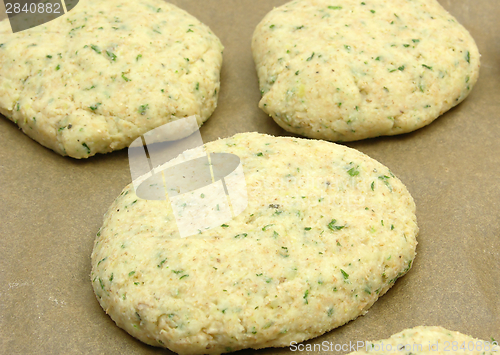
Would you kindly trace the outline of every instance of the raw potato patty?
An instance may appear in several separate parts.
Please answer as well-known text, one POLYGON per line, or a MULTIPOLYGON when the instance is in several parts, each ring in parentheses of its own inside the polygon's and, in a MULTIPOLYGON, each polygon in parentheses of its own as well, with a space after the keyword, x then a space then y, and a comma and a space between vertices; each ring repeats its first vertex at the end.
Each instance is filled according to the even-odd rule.
POLYGON ((12 34, 7 20, 0 23, 0 112, 15 123, 31 138, 62 155, 81 158, 124 148, 145 132, 182 117, 196 115, 199 125, 206 121, 216 107, 220 83, 219 79, 223 48, 218 38, 202 23, 179 8, 160 0, 105 0, 81 0, 77 6, 66 15, 32 29, 12 34))
POLYGON ((365 346, 365 350, 350 353, 349 355, 359 355, 370 354, 389 355, 393 354, 436 355, 463 354, 464 355, 490 355, 494 353, 500 352, 500 347, 491 341, 484 341, 476 339, 458 332, 447 330, 441 327, 429 326, 421 326, 405 330, 399 333, 393 335, 388 339, 378 341, 368 342, 368 346, 365 346))
POLYGON ((417 228, 414 201, 402 183, 384 166, 356 150, 328 142, 270 136, 254 133, 246 133, 206 144, 208 152, 222 152, 236 154, 242 160, 248 195, 248 207, 240 215, 218 227, 187 238, 180 238, 169 202, 139 200, 131 184, 125 188, 104 217, 104 223, 96 238, 92 259, 91 281, 101 306, 121 328, 148 344, 166 347, 180 354, 217 354, 247 348, 282 347, 318 336, 361 315, 403 275, 408 272, 415 257, 417 228))
POLYGON ((253 52, 263 96, 259 106, 285 130, 309 137, 334 141, 351 141, 373 137, 411 132, 428 124, 466 98, 478 78, 480 58, 475 42, 467 31, 434 0, 347 0, 343 1, 321 0, 297 0, 272 10, 257 27, 253 39, 253 52))

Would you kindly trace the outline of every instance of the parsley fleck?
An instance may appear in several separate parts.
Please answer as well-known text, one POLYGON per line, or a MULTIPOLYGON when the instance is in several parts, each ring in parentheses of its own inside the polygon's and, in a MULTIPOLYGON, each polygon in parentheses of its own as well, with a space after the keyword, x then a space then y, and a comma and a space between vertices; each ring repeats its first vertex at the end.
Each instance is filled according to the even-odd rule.
POLYGON ((106 51, 107 55, 111 58, 112 61, 116 61, 117 56, 115 54, 108 51, 106 51))
POLYGON ((422 66, 430 70, 432 70, 432 67, 424 64, 422 64, 422 66))
POLYGON ((272 226, 275 224, 271 224, 264 226, 262 229, 262 231, 266 231, 268 227, 272 226))
POLYGON ((126 73, 122 72, 122 78, 127 82, 128 82, 132 80, 126 77, 125 76, 124 74, 126 73))
POLYGON ((307 61, 311 61, 313 58, 315 54, 315 52, 313 52, 311 56, 308 58, 307 57, 307 61))
POLYGON ((340 269, 343 276, 344 280, 347 280, 349 278, 349 274, 347 274, 344 270, 340 269))
POLYGON ((329 9, 338 10, 342 9, 342 7, 340 6, 328 6, 329 9))
POLYGON ((141 115, 145 115, 148 108, 149 108, 149 104, 145 104, 147 105, 141 105, 138 110, 138 111, 141 115))
POLYGON ((87 153, 90 154, 91 152, 91 150, 86 143, 82 143, 82 146, 87 149, 87 153))
POLYGON ((332 221, 328 224, 328 228, 333 231, 337 231, 342 229, 346 226, 338 226, 336 225, 337 221, 338 220, 332 219, 332 221))
POLYGON ((352 177, 359 175, 361 173, 357 170, 357 166, 355 169, 354 167, 352 168, 346 172, 352 177))
POLYGON ((95 45, 91 45, 91 48, 96 52, 99 54, 101 54, 101 52, 99 48, 97 48, 99 47, 95 45))
POLYGON ((97 110, 98 108, 101 104, 102 103, 97 103, 93 106, 88 107, 93 111, 97 110))

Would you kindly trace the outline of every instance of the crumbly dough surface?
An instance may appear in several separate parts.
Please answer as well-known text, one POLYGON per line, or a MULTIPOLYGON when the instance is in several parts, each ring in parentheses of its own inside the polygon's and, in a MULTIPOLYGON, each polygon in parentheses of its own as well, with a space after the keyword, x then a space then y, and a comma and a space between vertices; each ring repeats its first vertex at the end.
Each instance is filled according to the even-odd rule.
POLYGON ((106 0, 80 0, 79 4, 66 15, 38 27, 13 34, 7 20, 0 22, 0 113, 14 122, 31 138, 62 155, 83 158, 128 147, 137 137, 150 130, 179 118, 196 115, 199 125, 206 121, 216 107, 219 90, 223 48, 218 38, 200 21, 175 6, 160 0, 106 0))
POLYGON ((320 0, 296 0, 272 10, 256 28, 252 45, 262 96, 259 106, 285 130, 309 137, 334 141, 350 141, 386 135, 394 135, 410 132, 429 124, 439 116, 465 99, 478 79, 480 56, 473 38, 436 0, 348 0, 342 1, 320 0))
POLYGON ((241 157, 248 193, 248 207, 240 215, 220 226, 191 237, 179 238, 170 202, 140 200, 131 185, 127 186, 106 213, 103 225, 96 237, 92 258, 91 284, 102 307, 118 325, 135 337, 151 345, 166 347, 180 354, 216 354, 248 348, 281 347, 318 336, 361 315, 402 276, 410 269, 415 256, 417 228, 414 201, 405 187, 386 167, 356 150, 329 142, 269 136, 256 133, 246 133, 208 143, 206 151, 231 153, 241 157))
POLYGON ((500 352, 500 347, 491 340, 486 341, 475 339, 470 336, 466 335, 440 327, 434 326, 419 326, 393 335, 388 339, 370 342, 364 350, 350 353, 349 355, 362 355, 366 354, 381 355, 407 355, 411 354, 416 355, 447 355, 451 354, 482 355, 492 355, 500 352))

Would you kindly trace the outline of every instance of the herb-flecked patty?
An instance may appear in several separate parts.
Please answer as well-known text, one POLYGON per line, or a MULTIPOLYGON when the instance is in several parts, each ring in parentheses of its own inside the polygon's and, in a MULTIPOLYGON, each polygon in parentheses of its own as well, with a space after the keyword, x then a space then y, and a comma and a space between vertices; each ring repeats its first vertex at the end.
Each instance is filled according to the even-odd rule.
POLYGON ((285 130, 309 137, 334 141, 350 141, 373 137, 411 132, 429 124, 439 116, 465 99, 478 79, 480 60, 478 49, 472 37, 436 0, 348 0, 342 1, 320 0, 295 0, 271 11, 256 28, 253 39, 253 52, 263 97, 258 105, 285 130))
POLYGON ((19 126, 25 134, 58 153, 76 158, 83 158, 128 147, 137 137, 152 129, 180 118, 196 115, 199 126, 206 121, 216 107, 219 90, 223 48, 218 38, 201 22, 181 9, 161 0, 106 0, 80 0, 77 6, 66 15, 38 27, 12 34, 7 20, 0 22, 0 112, 19 126))
POLYGON ((136 195, 132 184, 126 187, 105 215, 103 225, 96 237, 92 258, 91 280, 99 303, 117 325, 145 343, 168 348, 180 354, 216 354, 248 348, 281 347, 318 336, 361 315, 403 275, 409 271, 415 257, 417 228, 414 201, 403 184, 383 165, 355 150, 328 142, 270 136, 254 133, 246 133, 205 144, 208 152, 236 154, 241 159, 247 188, 248 206, 241 214, 220 226, 186 238, 180 238, 170 202, 142 200, 136 195))

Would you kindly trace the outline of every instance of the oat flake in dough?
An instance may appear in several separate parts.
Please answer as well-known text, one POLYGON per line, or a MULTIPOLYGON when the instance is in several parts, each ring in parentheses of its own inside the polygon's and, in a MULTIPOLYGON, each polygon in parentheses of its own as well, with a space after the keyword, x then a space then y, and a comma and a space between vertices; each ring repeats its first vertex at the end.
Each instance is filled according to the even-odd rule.
POLYGON ((62 155, 83 158, 124 148, 141 135, 150 130, 179 118, 196 115, 199 125, 206 121, 216 107, 220 84, 219 79, 223 48, 218 38, 200 21, 177 7, 161 0, 105 0, 80 0, 79 4, 66 15, 32 29, 12 34, 7 20, 0 22, 0 113, 14 122, 31 138, 62 155))
POLYGON ((355 150, 329 142, 269 136, 255 133, 245 133, 206 144, 208 152, 237 154, 242 161, 248 194, 248 207, 240 215, 220 226, 190 237, 180 239, 169 202, 140 200, 131 185, 127 186, 109 209, 96 239, 92 257, 91 279, 98 301, 117 325, 145 343, 168 348, 180 354, 216 354, 248 348, 281 347, 318 336, 361 315, 403 275, 410 270, 415 255, 417 228, 414 202, 404 185, 383 165, 355 150))
POLYGON ((385 135, 394 135, 410 132, 429 124, 439 116, 465 99, 477 81, 480 63, 480 57, 476 44, 468 32, 434 0, 345 0, 341 1, 323 0, 296 0, 272 10, 256 28, 253 39, 253 52, 263 97, 258 105, 286 130, 309 137, 334 141, 350 141, 385 135))

